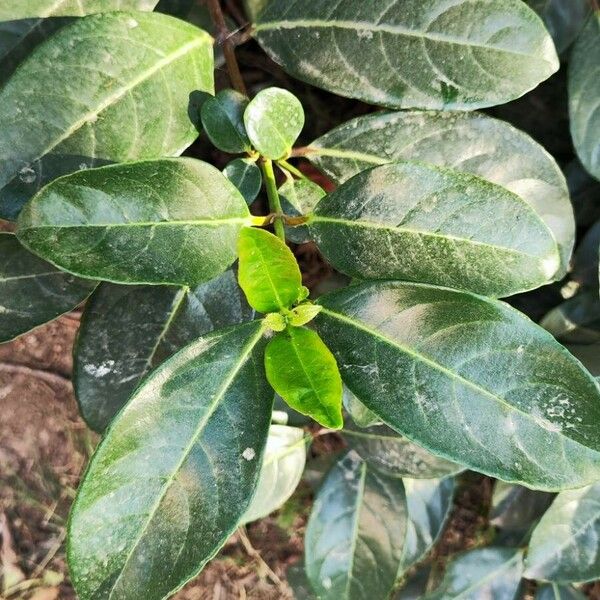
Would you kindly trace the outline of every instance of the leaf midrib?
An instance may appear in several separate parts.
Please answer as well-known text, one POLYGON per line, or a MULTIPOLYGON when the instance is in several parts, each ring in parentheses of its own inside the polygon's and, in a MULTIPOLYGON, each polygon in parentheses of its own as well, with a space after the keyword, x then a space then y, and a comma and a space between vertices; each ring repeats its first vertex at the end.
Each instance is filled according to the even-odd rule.
POLYGON ((20 231, 25 231, 33 229, 79 229, 102 228, 138 227, 171 226, 184 226, 188 225, 203 226, 214 226, 236 224, 251 225, 251 218, 247 217, 231 217, 233 218, 217 219, 181 220, 165 221, 129 222, 125 223, 94 223, 72 224, 60 225, 50 224, 36 224, 25 227, 20 227, 20 231))

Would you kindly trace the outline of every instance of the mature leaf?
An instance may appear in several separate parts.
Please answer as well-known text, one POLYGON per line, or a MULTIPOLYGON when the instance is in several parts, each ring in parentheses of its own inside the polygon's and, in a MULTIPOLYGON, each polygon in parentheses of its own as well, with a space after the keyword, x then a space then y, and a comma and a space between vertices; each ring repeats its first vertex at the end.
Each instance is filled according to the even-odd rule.
POLYGON ((304 125, 304 111, 301 103, 295 96, 286 90, 274 87, 260 91, 251 101, 244 112, 244 121, 247 133, 254 147, 266 158, 275 160, 288 156, 304 125))
POLYGON ((377 425, 382 425, 381 420, 360 401, 356 397, 345 385, 343 391, 343 405, 345 409, 351 417, 353 422, 360 428, 366 428, 377 425))
POLYGON ((0 342, 6 342, 69 311, 85 300, 95 287, 97 282, 81 280, 63 272, 29 252, 21 245, 13 234, 0 231, 0 342))
POLYGON ((270 0, 244 0, 244 6, 248 17, 251 21, 255 21, 257 17, 260 13, 267 5, 270 0))
POLYGON ((517 600, 519 588, 521 583, 523 551, 514 549, 489 547, 481 549, 473 550, 464 553, 450 563, 439 587, 433 592, 425 596, 422 600, 448 600, 452 599, 469 600, 480 600, 484 598, 490 598, 506 600, 517 600))
POLYGON ((126 11, 135 9, 140 10, 151 11, 157 3, 157 0, 61 0, 57 3, 57 0, 3 0, 0 10, 0 21, 58 16, 74 16, 79 17, 95 13, 108 12, 114 10, 126 11))
POLYGON ((291 496, 300 482, 306 461, 306 442, 303 429, 271 424, 259 480, 253 500, 242 520, 245 523, 257 520, 268 515, 282 506, 291 496))
POLYGON ((580 35, 574 47, 571 57, 569 68, 569 107, 571 132, 576 151, 585 168, 596 178, 600 180, 600 112, 598 108, 598 99, 600 95, 600 11, 596 11, 592 15, 580 35))
POLYGON ((361 600, 387 597, 396 579, 403 554, 407 532, 408 510, 402 480, 388 477, 367 466, 353 450, 338 461, 327 476, 318 493, 308 522, 305 539, 305 562, 308 577, 318 597, 322 600, 361 600))
POLYGON ((579 283, 582 287, 592 290, 594 293, 598 291, 599 281, 598 282, 599 260, 600 236, 600 220, 595 225, 591 227, 581 241, 575 253, 572 274, 573 279, 579 283))
POLYGON ((400 108, 469 109, 500 104, 523 95, 559 69, 559 64, 551 38, 537 15, 520 0, 460 0, 450 3, 438 0, 369 0, 358 2, 349 0, 333 3, 329 0, 314 0, 308 4, 302 0, 271 0, 266 10, 258 16, 255 35, 262 47, 291 75, 340 95, 380 105, 400 108))
POLYGON ((265 367, 268 380, 277 393, 295 410, 312 418, 324 426, 333 429, 340 429, 343 425, 342 410, 342 383, 335 359, 327 347, 314 331, 301 327, 290 327, 274 336, 267 346, 265 356, 265 367))
POLYGON ((541 320, 540 325, 554 335, 558 341, 564 344, 589 344, 600 343, 600 299, 596 293, 585 291, 557 306, 541 320))
POLYGON ((215 277, 232 264, 236 256, 236 244, 240 229, 252 222, 246 203, 233 184, 211 165, 191 158, 178 158, 114 165, 78 172, 52 182, 33 198, 20 214, 17 233, 21 241, 34 252, 74 274, 116 282, 194 285, 215 277))
POLYGON ((233 532, 249 505, 256 486, 271 414, 272 394, 265 379, 262 362, 264 328, 260 322, 252 322, 206 336, 186 347, 161 366, 139 387, 126 407, 114 422, 93 457, 71 513, 69 537, 69 567, 80 600, 140 600, 160 600, 167 597, 199 572, 233 532))
POLYGON ((363 279, 398 279, 430 283, 472 291, 491 296, 505 296, 540 286, 549 281, 559 268, 558 249, 552 233, 528 204, 512 192, 472 175, 420 163, 404 162, 383 165, 360 173, 320 201, 309 221, 309 228, 320 249, 334 267, 352 277, 363 279))
POLYGON ((360 456, 376 469, 392 477, 405 477, 417 479, 426 479, 443 477, 458 473, 465 469, 459 465, 438 457, 403 437, 384 425, 378 425, 363 429, 346 426, 342 433, 349 446, 358 452, 360 456))
POLYGON ((30 177, 33 163, 49 154, 72 155, 95 158, 118 161, 180 154, 197 136, 196 128, 188 115, 189 97, 199 90, 213 93, 212 39, 205 32, 174 18, 156 13, 112 12, 82 18, 65 27, 43 44, 22 65, 0 92, 0 190, 20 176, 30 177))
POLYGON ((225 152, 235 154, 249 151, 251 149, 250 142, 246 133, 243 119, 245 110, 249 101, 244 95, 232 89, 226 89, 221 91, 215 96, 208 99, 203 103, 201 111, 202 125, 213 145, 225 152))
POLYGON ((575 237, 575 227, 573 212, 565 179, 554 159, 537 143, 527 135, 504 122, 479 113, 462 113, 412 111, 404 112, 381 113, 360 117, 343 124, 312 143, 307 158, 337 183, 342 183, 359 172, 376 165, 403 160, 420 161, 473 174, 500 185, 518 195, 533 208, 555 236, 561 252, 561 268, 556 277, 561 278, 568 268, 575 237))
POLYGON ((438 539, 445 525, 451 509, 455 485, 453 478, 443 479, 403 479, 404 484, 408 511, 408 518, 405 543, 399 574, 403 574, 414 565, 422 560, 438 539))
POLYGON ((587 18, 590 12, 590 5, 588 0, 527 0, 527 2, 542 18, 554 41, 556 48, 559 53, 563 53, 575 40, 584 25, 587 18))
POLYGON ((73 383, 82 416, 92 429, 102 433, 125 403, 145 375, 171 355, 202 335, 213 330, 250 320, 253 314, 238 286, 234 271, 228 270, 220 276, 193 289, 165 286, 124 286, 102 283, 87 303, 75 347, 73 383))
POLYGON ((592 177, 585 169, 579 160, 575 158, 565 166, 565 176, 566 176, 577 225, 583 227, 588 227, 600 219, 600 202, 597 201, 600 196, 600 181, 592 177))
POLYGON ((240 232, 238 244, 239 256, 239 282, 251 306, 260 312, 265 313, 275 312, 288 309, 301 298, 304 293, 302 278, 298 264, 290 249, 274 235, 262 229, 248 228, 240 232))
POLYGON ((597 483, 580 489, 563 492, 558 495, 533 532, 525 564, 526 568, 525 576, 532 579, 550 580, 561 583, 590 581, 600 578, 600 550, 598 544, 600 533, 600 484, 597 483))
MULTIPOLYGON (((283 210, 287 215, 294 216, 304 216, 313 212, 316 206, 326 193, 319 185, 307 179, 300 179, 296 180, 290 177, 282 185, 278 190, 283 210)), ((308 227, 303 226, 286 226, 285 230, 287 239, 294 243, 304 243, 310 241, 310 233, 308 227)))
POLYGON ((262 177, 260 169, 256 164, 256 162, 249 159, 239 158, 228 163, 223 172, 226 177, 233 183, 240 192, 248 205, 252 204, 259 194, 262 184, 262 177))
POLYGON ((600 414, 600 389, 597 383, 550 334, 504 303, 449 289, 401 282, 362 283, 319 299, 324 308, 314 321, 320 334, 337 359, 344 382, 362 402, 392 428, 435 454, 501 479, 545 490, 555 490, 585 485, 600 478, 600 434, 597 425, 600 414))
POLYGON ((539 586, 536 592, 535 600, 585 600, 586 596, 585 596, 574 588, 567 586, 561 586, 554 584, 544 584, 539 586))

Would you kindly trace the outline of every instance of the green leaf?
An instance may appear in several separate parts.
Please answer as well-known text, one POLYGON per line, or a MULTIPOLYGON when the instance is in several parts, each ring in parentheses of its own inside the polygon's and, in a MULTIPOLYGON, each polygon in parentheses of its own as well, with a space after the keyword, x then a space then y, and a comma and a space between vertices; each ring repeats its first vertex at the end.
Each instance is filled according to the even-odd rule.
POLYGON ((203 103, 201 110, 202 125, 213 145, 225 152, 235 154, 249 151, 251 147, 244 125, 244 112, 249 102, 244 95, 232 89, 226 89, 221 91, 215 96, 208 99, 203 103))
POLYGON ((533 532, 525 564, 525 577, 532 579, 550 580, 558 583, 591 581, 600 578, 600 552, 598 546, 598 538, 600 534, 600 483, 574 490, 565 491, 558 495, 533 532))
POLYGON ((33 163, 50 154, 76 155, 118 161, 180 154, 199 135, 188 113, 191 98, 200 91, 213 93, 212 39, 205 32, 174 18, 156 13, 128 12, 113 12, 84 17, 63 28, 39 47, 22 65, 0 92, 0 190, 18 177, 30 178, 33 163))
POLYGON ((558 165, 545 149, 527 135, 504 122, 479 113, 407 111, 403 112, 379 113, 354 119, 334 129, 311 144, 307 157, 332 180, 339 184, 367 168, 401 160, 410 160, 428 163, 475 175, 499 185, 518 195, 532 207, 552 232, 559 245, 561 256, 561 267, 556 277, 560 279, 567 272, 575 239, 575 226, 573 212, 565 179, 558 165))
POLYGON ((579 37, 572 52, 569 67, 569 78, 568 82, 570 123, 573 142, 579 158, 587 170, 596 178, 600 180, 600 111, 598 111, 598 98, 600 94, 600 10, 593 13, 579 37))
POLYGON ((288 327, 286 331, 279 333, 272 338, 267 346, 265 356, 265 365, 268 380, 277 393, 295 410, 312 418, 324 426, 333 429, 339 429, 343 426, 342 411, 342 383, 335 359, 327 347, 313 330, 297 327, 288 327))
POLYGON ((292 309, 287 317, 290 325, 294 327, 299 327, 305 325, 314 319, 321 310, 321 306, 306 302, 292 309))
MULTIPOLYGON (((326 193, 318 184, 306 179, 300 179, 296 180, 289 177, 278 190, 283 210, 285 214, 292 216, 304 216, 313 212, 316 206, 326 193)), ((311 240, 310 232, 307 226, 302 225, 294 227, 290 226, 285 226, 286 238, 293 243, 304 243, 311 240)))
POLYGON ((552 233, 527 203, 508 190, 472 175, 420 163, 404 162, 383 165, 360 173, 320 201, 309 221, 309 228, 320 249, 335 268, 352 277, 363 279, 397 279, 430 283, 472 291, 491 296, 507 296, 548 283, 559 267, 558 249, 552 233))
POLYGON ((244 6, 249 19, 254 22, 260 13, 267 5, 270 0, 244 0, 244 6))
POLYGON ((260 169, 255 162, 249 159, 239 158, 230 162, 225 168, 223 172, 226 177, 233 183, 240 192, 248 205, 252 204, 259 194, 262 184, 262 177, 260 169))
POLYGON ((248 508, 257 483, 271 415, 272 395, 264 376, 262 357, 264 349, 262 323, 252 322, 208 335, 187 346, 150 375, 138 389, 108 431, 91 461, 71 512, 68 551, 70 573, 80 599, 161 600, 169 596, 200 571, 226 541, 248 508))
POLYGON ((216 278, 193 289, 164 286, 124 286, 102 283, 86 305, 75 347, 73 383, 81 414, 88 425, 96 431, 103 432, 116 414, 125 404, 144 376, 170 356, 195 339, 213 330, 250 320, 253 314, 237 284, 235 273, 229 270, 216 278))
POLYGON ((574 262, 572 272, 572 278, 583 287, 597 293, 599 284, 598 278, 599 264, 600 230, 600 221, 599 221, 589 229, 579 244, 574 256, 574 262))
POLYGON ((536 592, 535 600, 585 600, 586 596, 570 586, 561 586, 554 584, 544 584, 539 586, 536 592))
POLYGON ((523 95, 558 70, 559 64, 551 38, 537 15, 520 0, 458 0, 449 4, 444 0, 430 0, 425 6, 421 0, 368 0, 333 4, 328 0, 315 0, 308 4, 302 0, 271 0, 266 10, 258 16, 255 34, 262 48, 292 76, 337 94, 379 105, 401 108, 470 109, 501 104, 523 95))
POLYGON ((36 18, 43 18, 55 16, 72 16, 79 17, 95 13, 108 12, 114 10, 126 11, 135 9, 143 11, 152 11, 158 0, 62 0, 58 2, 54 0, 3 0, 0 10, 0 21, 36 18))
POLYGON ((457 464, 438 457, 401 436, 386 426, 378 425, 362 429, 346 426, 342 433, 349 446, 358 452, 361 457, 380 472, 392 477, 405 477, 417 479, 426 479, 443 477, 461 472, 464 468, 457 464))
POLYGON ((142 283, 188 285, 192 286, 215 277, 232 264, 236 257, 236 243, 240 230, 252 221, 244 200, 235 187, 217 169, 206 163, 188 158, 136 162, 83 171, 58 179, 47 186, 28 203, 19 216, 17 235, 22 242, 33 251, 67 271, 83 276, 125 283, 142 283))
POLYGON ((590 12, 590 5, 588 0, 527 0, 527 2, 542 18, 554 41, 557 51, 562 55, 575 40, 585 23, 586 19, 590 12))
POLYGON ((290 249, 274 235, 262 229, 246 228, 240 232, 238 244, 239 257, 239 282, 251 306, 261 313, 269 313, 288 309, 299 300, 303 292, 302 277, 296 260, 290 249))
POLYGON ((0 231, 0 342, 6 342, 71 310, 85 300, 97 284, 90 281, 80 280, 57 269, 52 265, 31 254, 21 245, 13 234, 0 231))
POLYGON ((600 197, 600 181, 592 177, 585 169, 579 160, 575 158, 565 166, 565 174, 570 193, 577 224, 579 226, 587 228, 600 219, 600 203, 596 202, 596 198, 600 197))
POLYGON ((268 159, 277 160, 288 156, 304 125, 304 110, 299 100, 287 90, 272 87, 261 91, 249 102, 244 114, 244 121, 247 133, 255 149, 268 159))
POLYGON ((271 424, 259 480, 254 497, 250 506, 243 517, 242 522, 245 523, 261 519, 281 507, 291 496, 300 482, 306 461, 306 442, 303 429, 298 428, 271 424))
POLYGON ((553 334, 556 339, 564 344, 589 344, 600 343, 600 300, 596 292, 588 292, 584 291, 556 307, 543 318, 540 325, 553 334))
POLYGON ((469 551, 460 555, 449 564, 444 577, 439 587, 433 592, 425 596, 422 600, 449 600, 453 599, 468 600, 479 600, 483 598, 500 598, 508 600, 516 600, 521 583, 523 551, 510 548, 489 547, 469 551))
POLYGON ((338 461, 328 474, 318 493, 308 522, 305 539, 305 562, 308 577, 317 596, 322 600, 357 600, 386 598, 394 585, 402 559, 407 531, 408 509, 402 480, 388 477, 367 466, 354 451, 350 451, 338 461))
POLYGON ((355 424, 360 428, 367 428, 373 426, 382 424, 381 420, 361 402, 356 397, 345 385, 343 391, 343 405, 355 424))
POLYGON ((597 426, 600 415, 600 388, 588 372, 547 332, 504 303, 453 290, 399 281, 358 284, 318 299, 324 307, 313 323, 336 358, 345 384, 372 411, 395 430, 435 454, 497 478, 544 490, 556 490, 585 485, 600 478, 600 433, 597 426))

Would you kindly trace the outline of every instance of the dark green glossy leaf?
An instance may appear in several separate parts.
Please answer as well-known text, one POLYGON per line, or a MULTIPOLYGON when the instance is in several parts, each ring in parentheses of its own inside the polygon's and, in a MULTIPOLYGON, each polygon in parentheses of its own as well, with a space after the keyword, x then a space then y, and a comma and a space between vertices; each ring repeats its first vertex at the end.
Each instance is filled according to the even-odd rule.
POLYGON ((587 17, 590 12, 590 5, 588 0, 527 0, 527 2, 542 18, 553 39, 558 52, 563 53, 574 41, 584 25, 587 17))
POLYGON ((525 563, 526 567, 525 576, 531 579, 548 580, 561 583, 590 581, 600 578, 600 549, 598 545, 598 539, 600 535, 600 483, 574 490, 565 491, 558 495, 533 532, 525 563))
POLYGON ((151 11, 157 3, 157 0, 62 0, 58 2, 54 0, 3 0, 0 10, 0 21, 35 18, 43 18, 53 16, 83 16, 95 13, 107 12, 113 10, 129 10, 133 9, 151 11))
POLYGON ((448 565, 444 578, 439 587, 433 592, 425 596, 422 600, 449 600, 453 599, 468 600, 480 600, 484 598, 508 600, 517 600, 521 582, 523 551, 509 548, 500 548, 490 547, 466 552, 460 555, 448 565))
POLYGON ((249 151, 251 149, 250 142, 246 133, 243 119, 245 110, 249 101, 244 95, 232 89, 226 89, 221 91, 215 96, 208 99, 203 103, 201 111, 202 123, 204 129, 212 143, 221 150, 228 153, 235 154, 249 151))
POLYGON ((367 428, 373 426, 382 424, 381 420, 361 402, 356 397, 345 385, 343 391, 343 405, 345 409, 351 417, 353 422, 360 428, 367 428))
POLYGON ((263 326, 259 321, 207 335, 186 347, 158 368, 137 390, 128 404, 113 423, 94 456, 81 486, 70 516, 68 556, 71 576, 80 599, 160 600, 167 597, 195 575, 226 541, 249 506, 257 482, 271 415, 272 396, 262 368, 263 326))
POLYGON ((59 270, 50 264, 33 255, 21 245, 13 234, 0 232, 0 342, 6 342, 73 309, 87 298, 96 286, 96 282, 81 280, 59 270))
POLYGON ((343 425, 342 410, 342 383, 335 359, 329 350, 314 331, 299 327, 289 327, 283 332, 276 334, 267 346, 265 357, 265 365, 268 380, 278 394, 295 410, 312 418, 324 426, 333 429, 340 429, 343 425))
POLYGON ((224 271, 235 260, 237 240, 240 230, 252 222, 246 203, 235 187, 217 169, 206 163, 188 158, 179 158, 114 165, 83 171, 58 179, 47 186, 29 202, 19 216, 17 235, 22 242, 34 252, 73 274, 116 282, 194 285, 210 279, 224 271))
POLYGON ((504 303, 449 289, 399 282, 379 282, 356 285, 321 298, 318 302, 325 307, 314 321, 320 334, 337 359, 344 382, 362 402, 392 428, 435 454, 501 479, 545 490, 555 490, 585 485, 600 478, 600 433, 597 426, 600 415, 600 389, 597 383, 550 334, 504 303))
POLYGON ((37 49, 22 65, 0 92, 0 190, 19 176, 29 178, 33 169, 32 164, 49 154, 72 155, 118 161, 180 154, 197 136, 197 130, 188 113, 191 97, 199 91, 213 93, 212 39, 205 32, 174 18, 156 13, 128 12, 113 12, 84 17, 63 28, 37 49))
MULTIPOLYGON (((300 179, 296 180, 290 177, 278 190, 280 195, 281 202, 284 213, 291 216, 304 216, 313 212, 316 206, 326 193, 319 185, 307 179, 300 179)), ((310 233, 307 226, 286 226, 285 230, 287 239, 294 243, 304 243, 310 241, 310 233)))
POLYGON ((271 425, 259 479, 255 494, 250 506, 244 515, 242 522, 246 523, 265 517, 282 506, 291 496, 300 482, 306 461, 306 443, 304 431, 299 428, 276 425, 271 425))
POLYGON ((562 277, 568 268, 575 237, 575 227, 573 212, 565 179, 559 167, 546 150, 527 135, 504 122, 479 113, 403 111, 368 115, 352 120, 334 129, 311 144, 307 158, 337 183, 342 183, 361 171, 376 165, 402 160, 420 161, 475 175, 499 185, 518 195, 530 205, 553 233, 559 245, 561 256, 561 267, 556 277, 562 277))
POLYGON ((596 292, 583 292, 559 305, 543 318, 540 325, 550 332, 563 344, 589 344, 600 343, 600 300, 596 292))
POLYGON ((257 19, 256 38, 271 57, 293 76, 337 94, 384 106, 401 108, 468 109, 505 103, 524 94, 559 69, 559 64, 551 38, 537 15, 520 0, 460 0, 450 3, 440 0, 430 0, 424 5, 422 0, 373 0, 333 2, 329 0, 272 0, 257 19))
POLYGON ((589 174, 578 159, 573 159, 565 168, 565 174, 576 218, 577 225, 584 227, 588 227, 600 219, 600 182, 589 174))
POLYGON ((600 10, 592 14, 580 35, 574 47, 569 65, 569 109, 572 138, 579 158, 587 170, 596 178, 600 180, 600 112, 598 108, 598 98, 600 94, 600 10))
POLYGON ((321 600, 371 600, 375 598, 386 598, 395 582, 403 554, 407 532, 408 510, 402 479, 389 478, 368 467, 355 452, 351 451, 338 461, 328 474, 318 493, 308 522, 305 539, 305 562, 308 577, 315 592, 321 600))
POLYGON ((287 90, 272 87, 261 91, 251 100, 244 113, 244 121, 247 133, 254 147, 266 158, 275 160, 288 156, 304 125, 304 110, 299 100, 287 90))
POLYGON ((585 596, 574 588, 567 586, 560 586, 556 584, 541 584, 536 591, 535 600, 585 600, 586 596, 585 596))
POLYGON ((233 183, 240 192, 248 205, 251 205, 258 195, 262 185, 262 177, 260 169, 255 162, 249 159, 239 158, 230 162, 225 168, 223 172, 226 177, 233 183))
POLYGON ((87 303, 75 347, 73 383, 82 416, 92 429, 102 432, 124 405, 143 377, 172 354, 207 332, 252 319, 253 313, 237 285, 235 273, 229 270, 218 277, 191 290, 168 286, 122 286, 106 283, 102 283, 87 303))
POLYGON ((290 249, 279 239, 274 235, 262 229, 248 228, 240 232, 238 244, 239 256, 239 282, 251 306, 260 312, 265 313, 275 312, 288 309, 302 297, 303 293, 302 278, 298 264, 290 249))
POLYGON ((588 288, 595 293, 598 291, 599 250, 600 246, 600 221, 589 229, 580 243, 574 256, 574 263, 572 271, 572 278, 585 288, 588 288))
POLYGON ((459 465, 438 457, 401 436, 391 429, 383 425, 369 427, 364 429, 352 428, 347 425, 342 432, 349 446, 357 451, 361 457, 378 470, 392 477, 405 477, 419 479, 439 478, 458 473, 465 469, 459 465))
POLYGON ((352 277, 363 279, 397 279, 438 284, 492 296, 505 296, 546 284, 558 270, 560 261, 556 242, 551 232, 528 204, 518 196, 504 188, 469 174, 419 163, 404 162, 384 165, 359 173, 319 202, 309 222, 310 231, 322 252, 335 268, 352 277))

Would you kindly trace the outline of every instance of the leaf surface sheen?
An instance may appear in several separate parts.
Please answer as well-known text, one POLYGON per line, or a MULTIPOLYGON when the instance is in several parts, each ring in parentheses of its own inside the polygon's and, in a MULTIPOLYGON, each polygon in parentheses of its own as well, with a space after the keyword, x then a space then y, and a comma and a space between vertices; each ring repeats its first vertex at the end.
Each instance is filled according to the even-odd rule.
POLYGON ((55 16, 69 16, 80 17, 95 13, 99 13, 119 10, 125 11, 134 9, 144 11, 151 11, 156 5, 158 0, 3 0, 0 10, 0 21, 36 18, 43 18, 55 16))
POLYGON ((259 194, 262 184, 262 176, 259 168, 253 160, 242 158, 238 158, 228 163, 223 172, 226 177, 233 183, 243 196, 249 206, 252 204, 259 194))

